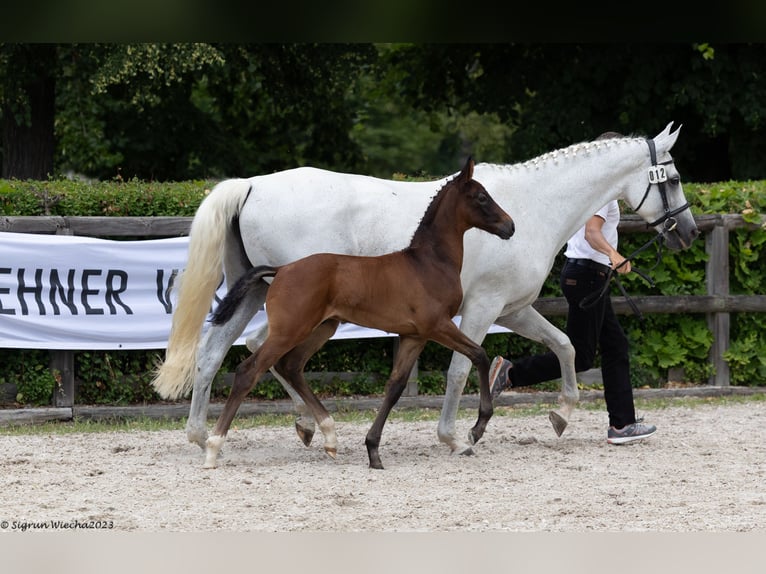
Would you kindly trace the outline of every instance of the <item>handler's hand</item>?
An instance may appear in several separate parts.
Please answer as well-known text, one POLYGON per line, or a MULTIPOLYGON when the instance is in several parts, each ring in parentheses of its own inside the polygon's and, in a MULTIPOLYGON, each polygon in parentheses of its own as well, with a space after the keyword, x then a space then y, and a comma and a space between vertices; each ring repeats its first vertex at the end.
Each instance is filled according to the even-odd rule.
POLYGON ((614 269, 620 274, 628 274, 631 270, 631 263, 624 258, 621 254, 617 253, 610 257, 610 261, 613 269, 614 269), (624 260, 626 263, 622 264, 624 260))

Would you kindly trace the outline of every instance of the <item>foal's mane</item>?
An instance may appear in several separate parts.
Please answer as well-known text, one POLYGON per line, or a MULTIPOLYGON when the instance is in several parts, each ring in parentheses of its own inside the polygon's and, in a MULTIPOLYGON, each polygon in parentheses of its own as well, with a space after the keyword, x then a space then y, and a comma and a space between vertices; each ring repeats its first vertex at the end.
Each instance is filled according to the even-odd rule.
POLYGON ((409 247, 413 247, 420 242, 427 231, 431 228, 435 221, 439 207, 446 195, 447 190, 452 186, 457 185, 455 181, 460 174, 457 174, 443 185, 432 199, 416 229, 410 242, 409 247))

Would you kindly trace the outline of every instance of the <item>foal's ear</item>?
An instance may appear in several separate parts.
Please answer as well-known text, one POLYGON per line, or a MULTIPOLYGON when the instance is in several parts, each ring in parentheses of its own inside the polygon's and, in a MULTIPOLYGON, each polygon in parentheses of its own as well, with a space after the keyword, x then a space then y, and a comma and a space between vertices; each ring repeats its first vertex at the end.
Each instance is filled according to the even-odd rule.
POLYGON ((473 175, 474 166, 474 162, 471 156, 469 156, 464 167, 463 168, 460 174, 460 177, 466 180, 466 181, 472 179, 473 175))

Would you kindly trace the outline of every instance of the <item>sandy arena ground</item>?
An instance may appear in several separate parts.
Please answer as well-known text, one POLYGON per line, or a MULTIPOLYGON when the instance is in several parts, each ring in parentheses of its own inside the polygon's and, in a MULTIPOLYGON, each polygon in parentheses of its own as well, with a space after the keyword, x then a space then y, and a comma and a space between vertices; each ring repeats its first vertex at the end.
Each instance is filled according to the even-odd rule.
MULTIPOLYGON (((302 445, 291 427, 236 429, 236 418, 216 470, 202 470, 202 449, 187 442, 184 431, 129 432, 14 436, 1 435, 0 531, 39 529, 29 523, 72 522, 89 523, 120 532, 207 532, 211 531, 266 532, 602 532, 625 531, 678 532, 766 532, 766 401, 724 405, 713 402, 693 407, 676 406, 641 413, 659 429, 656 435, 642 442, 617 447, 606 444, 606 413, 602 410, 576 410, 565 434, 557 439, 545 416, 502 417, 498 408, 473 456, 453 456, 437 441, 435 421, 408 423, 390 419, 384 430, 381 451, 385 471, 369 470, 364 440, 369 424, 338 423, 339 450, 336 461, 323 454, 321 434, 308 449, 302 445)), ((459 433, 466 434, 474 419, 458 419, 459 433)))

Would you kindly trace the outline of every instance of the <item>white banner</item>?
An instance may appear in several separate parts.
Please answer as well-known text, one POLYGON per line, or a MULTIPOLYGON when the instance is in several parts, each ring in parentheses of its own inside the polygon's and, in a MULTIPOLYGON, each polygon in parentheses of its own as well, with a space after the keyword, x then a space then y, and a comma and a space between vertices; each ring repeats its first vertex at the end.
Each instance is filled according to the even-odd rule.
MULTIPOLYGON (((175 299, 171 286, 178 274, 185 267, 188 237, 168 239, 135 241, 114 241, 78 236, 46 235, 0 232, 0 348, 72 350, 139 349, 164 349, 167 344, 175 299)), ((386 332, 343 323, 333 338, 341 339, 395 336, 386 332)), ((267 319, 262 310, 252 320, 236 344, 244 344, 246 336, 260 327, 267 319)), ((223 285, 216 294, 219 301, 226 295, 223 285)), ((509 332, 502 327, 494 326, 489 332, 509 332)))

